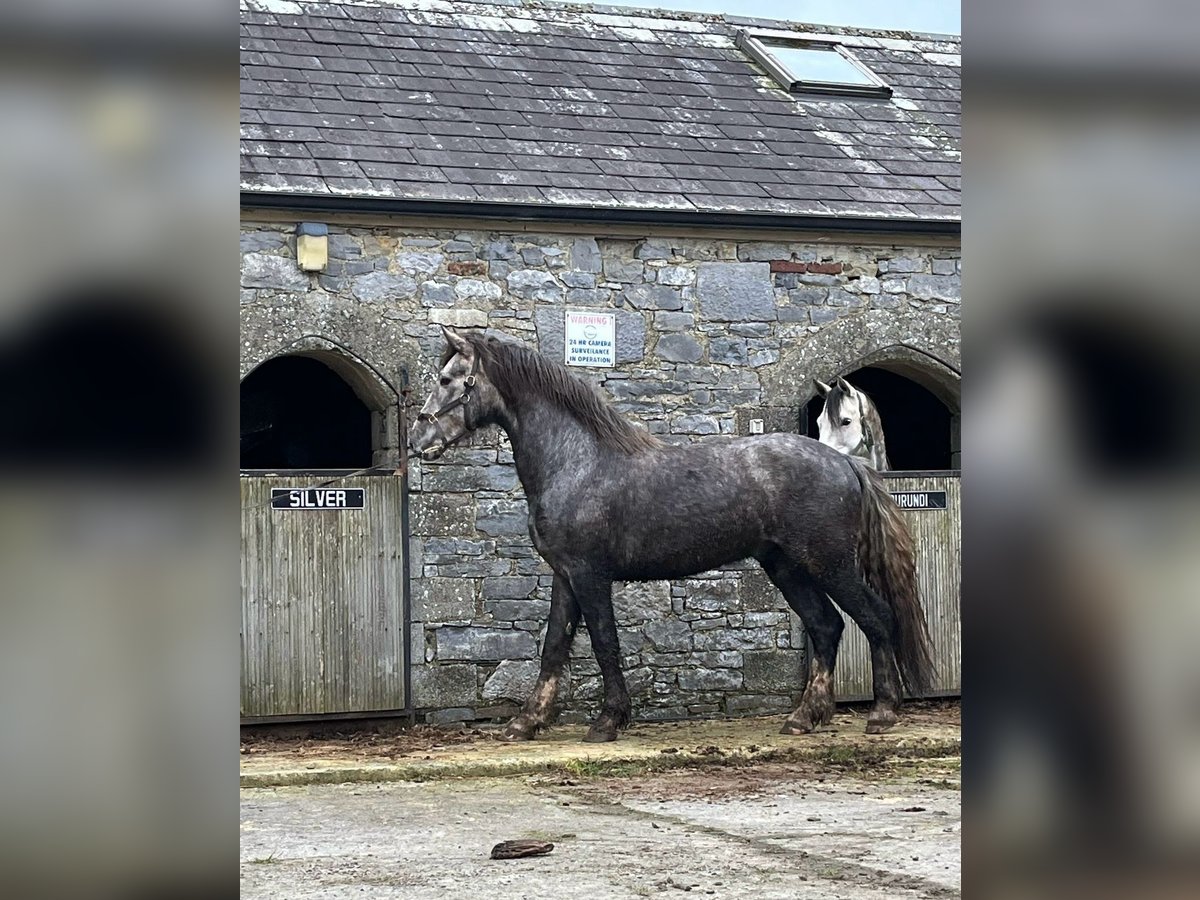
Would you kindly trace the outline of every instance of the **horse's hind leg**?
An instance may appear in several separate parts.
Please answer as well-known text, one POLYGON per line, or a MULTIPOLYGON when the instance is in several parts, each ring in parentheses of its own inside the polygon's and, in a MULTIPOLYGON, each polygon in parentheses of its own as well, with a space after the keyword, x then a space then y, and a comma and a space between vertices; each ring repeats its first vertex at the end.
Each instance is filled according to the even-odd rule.
POLYGON ((616 740, 619 731, 629 723, 631 714, 630 699, 621 668, 621 659, 612 599, 612 582, 589 575, 572 575, 571 585, 588 629, 596 659, 602 675, 604 690, 604 700, 600 713, 583 739, 588 742, 606 742, 616 740))
POLYGON ((548 724, 553 718, 555 698, 562 673, 568 657, 580 616, 580 610, 567 579, 556 574, 553 581, 551 605, 539 676, 520 713, 510 721, 500 735, 500 739, 510 741, 531 740, 540 728, 548 724))
POLYGON ((885 600, 863 582, 852 563, 835 575, 825 580, 823 585, 832 599, 854 620, 867 638, 871 652, 874 704, 868 715, 866 733, 881 733, 891 728, 898 721, 898 710, 902 696, 900 678, 895 656, 894 638, 896 626, 895 615, 885 600))
POLYGON ((810 733, 815 727, 830 723, 834 711, 833 676, 837 652, 844 625, 843 620, 824 592, 818 589, 806 573, 779 555, 763 560, 763 566, 773 583, 780 589, 789 605, 800 618, 812 644, 813 656, 809 663, 808 679, 799 705, 782 726, 781 733, 788 734, 810 733))

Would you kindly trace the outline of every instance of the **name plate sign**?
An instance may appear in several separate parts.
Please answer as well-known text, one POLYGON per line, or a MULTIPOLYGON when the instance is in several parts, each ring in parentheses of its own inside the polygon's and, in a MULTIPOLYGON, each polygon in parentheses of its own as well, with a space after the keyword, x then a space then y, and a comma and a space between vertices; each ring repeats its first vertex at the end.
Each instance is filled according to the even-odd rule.
POLYGON ((615 367, 615 315, 611 313, 566 311, 565 316, 565 361, 568 366, 615 367))
POLYGON ((335 489, 313 488, 303 489, 271 488, 271 508, 276 509, 318 509, 322 510, 341 509, 365 509, 365 489, 335 489))
POLYGON ((943 510, 947 508, 946 491, 904 491, 891 493, 892 497, 901 509, 921 510, 932 509, 943 510))

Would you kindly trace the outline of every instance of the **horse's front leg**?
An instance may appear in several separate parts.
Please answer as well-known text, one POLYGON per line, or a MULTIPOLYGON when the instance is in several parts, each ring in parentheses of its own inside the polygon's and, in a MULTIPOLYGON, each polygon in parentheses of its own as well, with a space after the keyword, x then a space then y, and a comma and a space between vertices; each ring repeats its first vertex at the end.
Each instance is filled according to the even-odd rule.
POLYGON ((588 575, 576 576, 572 575, 572 586, 589 633, 595 656, 603 677, 604 701, 600 713, 584 738, 586 742, 606 742, 616 740, 619 730, 628 725, 631 716, 630 699, 621 668, 621 659, 612 599, 612 581, 588 575))
POLYGON ((553 581, 550 611, 539 676, 520 713, 509 722, 499 736, 503 741, 533 740, 538 730, 551 722, 555 714, 554 701, 580 617, 580 610, 567 579, 556 574, 553 581))

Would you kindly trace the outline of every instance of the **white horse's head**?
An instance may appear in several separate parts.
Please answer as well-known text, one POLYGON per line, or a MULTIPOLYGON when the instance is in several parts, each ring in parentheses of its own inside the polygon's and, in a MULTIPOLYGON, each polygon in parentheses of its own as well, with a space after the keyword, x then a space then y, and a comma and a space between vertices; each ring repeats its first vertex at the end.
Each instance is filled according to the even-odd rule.
POLYGON ((825 402, 818 420, 819 441, 848 455, 862 458, 881 471, 888 466, 878 414, 868 397, 839 375, 832 386, 816 380, 814 385, 825 402))

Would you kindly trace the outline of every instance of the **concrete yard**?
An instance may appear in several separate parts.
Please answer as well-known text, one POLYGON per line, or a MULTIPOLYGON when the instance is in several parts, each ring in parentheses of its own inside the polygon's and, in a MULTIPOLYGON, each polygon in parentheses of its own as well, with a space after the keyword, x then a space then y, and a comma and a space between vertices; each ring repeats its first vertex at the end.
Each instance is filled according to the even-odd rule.
POLYGON ((428 734, 429 746, 383 738, 354 750, 352 741, 249 743, 244 749, 242 805, 242 896, 250 898, 485 898, 489 900, 669 897, 679 892, 733 899, 950 897, 959 895, 959 779, 956 708, 911 713, 908 722, 886 736, 860 735, 861 715, 842 711, 829 731, 800 738, 769 737, 774 718, 639 726, 622 741, 601 747, 579 744, 572 728, 555 729, 533 745, 506 745, 477 732, 453 745, 450 732, 428 734), (549 856, 499 862, 488 859, 493 844, 520 837, 554 842, 549 856), (385 758, 389 742, 398 748, 395 761, 385 758))

